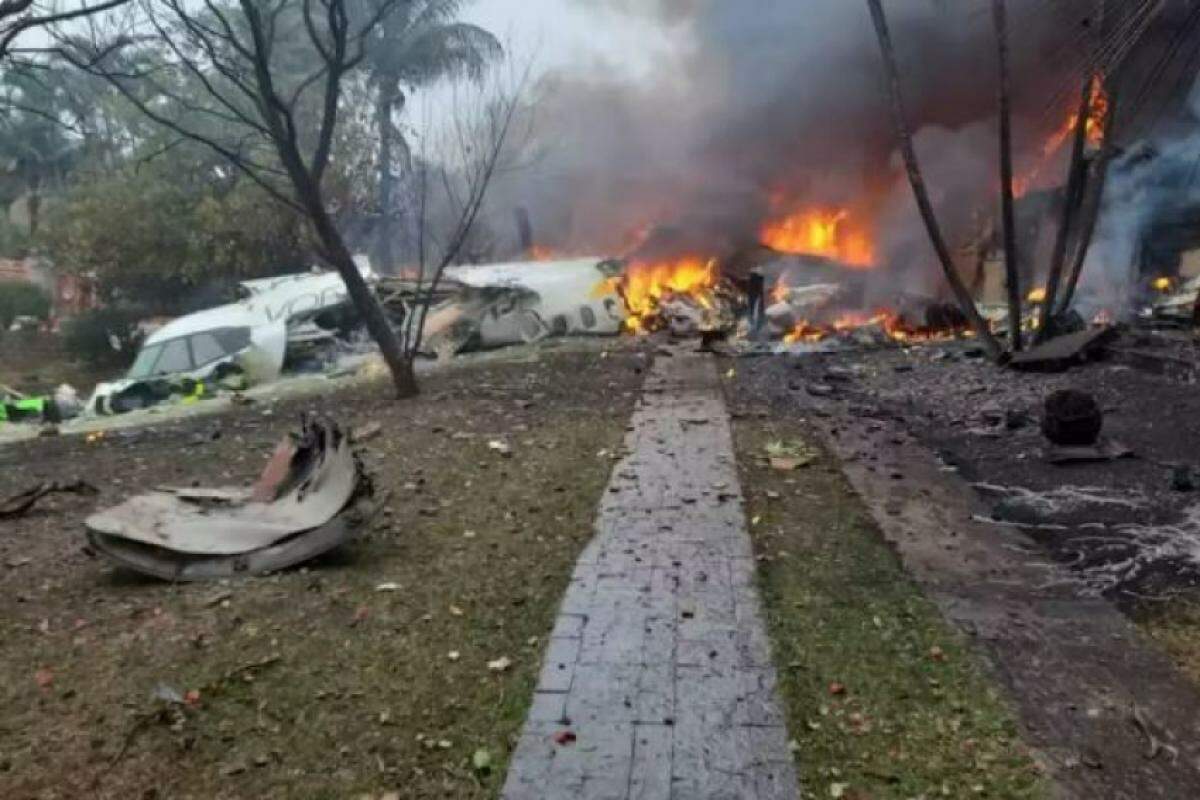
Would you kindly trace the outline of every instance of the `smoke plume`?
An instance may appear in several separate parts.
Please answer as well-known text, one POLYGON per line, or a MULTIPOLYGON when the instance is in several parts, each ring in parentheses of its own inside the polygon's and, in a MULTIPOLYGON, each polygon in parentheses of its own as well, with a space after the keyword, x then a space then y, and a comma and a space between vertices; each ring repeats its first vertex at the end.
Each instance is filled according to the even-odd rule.
MULTIPOLYGON (((908 289, 933 291, 939 284, 932 252, 900 169, 877 43, 865 3, 848 0, 758 0, 752 3, 710 0, 600 0, 606 8, 651 21, 680 44, 645 77, 634 82, 606 63, 547 74, 536 88, 538 160, 497 185, 493 207, 527 207, 538 242, 564 252, 620 255, 643 240, 648 228, 673 232, 654 240, 664 247, 721 256, 758 241, 761 226, 783 206, 847 207, 873 229, 880 265, 908 289)), ((996 122, 996 50, 989 3, 975 0, 914 0, 887 4, 918 153, 949 239, 957 246, 965 244, 980 213, 992 214, 998 198, 996 122)), ((1020 163, 1036 156, 1041 139, 1077 101, 1081 56, 1078 50, 1095 3, 1012 0, 1010 6, 1020 163)), ((608 54, 614 63, 626 54, 608 54)))

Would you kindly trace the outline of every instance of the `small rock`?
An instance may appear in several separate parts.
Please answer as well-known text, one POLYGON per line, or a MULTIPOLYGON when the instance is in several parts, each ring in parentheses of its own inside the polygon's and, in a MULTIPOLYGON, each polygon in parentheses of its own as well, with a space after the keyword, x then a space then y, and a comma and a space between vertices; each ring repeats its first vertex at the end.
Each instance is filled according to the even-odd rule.
POLYGON ((1174 491, 1181 492, 1191 492, 1196 490, 1196 486, 1195 477, 1192 470, 1189 466, 1183 465, 1173 467, 1171 473, 1171 487, 1174 491))
POLYGON ((1103 428, 1103 414, 1094 396, 1089 393, 1072 389, 1055 391, 1046 398, 1042 423, 1042 431, 1046 438, 1055 444, 1066 447, 1089 446, 1095 444, 1103 428))

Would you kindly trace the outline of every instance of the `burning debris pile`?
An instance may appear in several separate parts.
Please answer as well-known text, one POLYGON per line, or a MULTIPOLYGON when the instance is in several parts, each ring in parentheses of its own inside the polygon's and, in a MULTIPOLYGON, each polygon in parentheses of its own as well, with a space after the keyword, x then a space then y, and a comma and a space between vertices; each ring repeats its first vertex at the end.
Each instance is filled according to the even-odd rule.
POLYGON ((909 295, 899 296, 897 308, 873 308, 865 301, 872 291, 871 242, 857 233, 843 240, 837 231, 845 215, 817 213, 790 217, 764 236, 791 249, 787 252, 764 244, 726 259, 690 257, 657 261, 632 259, 622 274, 607 281, 599 291, 615 291, 626 307, 625 331, 638 334, 665 332, 680 339, 715 334, 745 342, 773 342, 788 346, 836 342, 849 345, 905 344, 971 335, 965 321, 956 308, 932 298, 909 295), (859 260, 852 263, 826 255, 840 252, 859 260))

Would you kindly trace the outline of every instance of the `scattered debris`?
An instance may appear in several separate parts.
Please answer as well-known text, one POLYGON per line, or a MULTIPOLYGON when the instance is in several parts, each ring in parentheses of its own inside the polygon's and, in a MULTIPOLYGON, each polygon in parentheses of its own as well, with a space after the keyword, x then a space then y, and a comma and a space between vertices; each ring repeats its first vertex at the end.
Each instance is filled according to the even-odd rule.
POLYGON ((1054 444, 1066 447, 1079 447, 1095 445, 1103 427, 1103 414, 1094 397, 1088 393, 1072 389, 1055 391, 1048 396, 1045 402, 1042 424, 1042 430, 1047 439, 1054 444))
POLYGON ((1145 755, 1146 760, 1153 760, 1163 753, 1167 753, 1172 761, 1178 760, 1179 750, 1171 745, 1164 743, 1154 732, 1144 710, 1134 702, 1131 707, 1131 718, 1137 728, 1148 740, 1148 749, 1145 755))
POLYGON ((115 507, 96 513, 87 519, 88 539, 96 551, 122 566, 168 580, 190 581, 262 574, 302 563, 349 540, 354 527, 346 512, 353 500, 370 495, 370 484, 345 435, 331 421, 303 419, 301 434, 279 447, 251 493, 239 488, 223 489, 166 488, 136 496, 115 507), (279 468, 286 456, 287 471, 279 468))
POLYGON ((501 658, 488 662, 487 666, 490 671, 497 672, 506 672, 512 665, 512 660, 507 657, 501 657, 501 658))
POLYGON ((486 774, 490 772, 492 765, 492 758, 490 752, 485 748, 479 748, 474 753, 472 759, 472 766, 475 771, 482 774, 486 774))
POLYGON ((554 738, 555 743, 561 746, 566 746, 575 743, 577 740, 577 736, 572 730, 563 730, 555 733, 553 738, 554 738))
POLYGON ((769 463, 773 469, 781 471, 794 471, 808 466, 818 457, 818 453, 814 448, 799 440, 789 442, 777 441, 769 443, 766 447, 769 463))
POLYGON ((1117 335, 1117 329, 1111 326, 1091 328, 1055 338, 1013 356, 1009 364, 1016 370, 1039 372, 1059 372, 1064 371, 1075 365, 1097 357, 1117 335))
POLYGON ((370 440, 380 435, 383 429, 381 423, 377 421, 373 421, 359 427, 352 432, 351 439, 353 443, 362 443, 370 440))
POLYGON ((1179 465, 1172 468, 1171 477, 1171 489, 1178 492, 1190 492, 1195 491, 1197 487, 1193 470, 1188 465, 1179 465))
POLYGON ((29 511, 43 498, 51 494, 60 493, 66 493, 80 495, 95 495, 99 493, 98 489, 85 481, 79 480, 70 483, 48 482, 39 484, 27 490, 0 502, 0 519, 9 519, 21 516, 29 511))
POLYGON ((1045 455, 1047 462, 1056 465, 1112 461, 1127 458, 1134 456, 1134 451, 1116 440, 1102 438, 1093 445, 1077 446, 1063 446, 1053 445, 1047 448, 1045 455))

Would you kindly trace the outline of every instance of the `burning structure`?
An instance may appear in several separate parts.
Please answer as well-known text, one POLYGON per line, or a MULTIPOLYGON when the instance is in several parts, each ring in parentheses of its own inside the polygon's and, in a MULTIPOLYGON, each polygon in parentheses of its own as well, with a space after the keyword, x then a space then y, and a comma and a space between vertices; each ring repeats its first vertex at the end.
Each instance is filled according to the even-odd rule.
MULTIPOLYGON (((624 292, 636 330, 671 326, 655 309, 688 301, 692 323, 725 303, 718 286, 740 287, 767 263, 768 307, 802 296, 802 311, 816 311, 812 286, 836 283, 847 289, 824 295, 819 314, 797 313, 790 331, 779 333, 786 308, 769 315, 772 333, 798 341, 866 321, 902 334, 935 326, 948 334, 961 328, 961 316, 943 314, 950 297, 899 160, 869 17, 861 4, 820 0, 800 7, 774 5, 748 13, 732 4, 679 1, 612 5, 687 44, 655 56, 651 77, 623 83, 619 70, 557 72, 544 78, 537 106, 543 138, 554 142, 540 167, 501 180, 493 203, 528 208, 540 246, 556 253, 599 252, 625 256, 631 265, 624 292)), ((1087 260, 1080 279, 1063 276, 1086 319, 1132 313, 1132 243, 1144 238, 1153 218, 1124 224, 1139 203, 1124 187, 1127 160, 1138 142, 1171 140, 1199 116, 1187 103, 1190 71, 1177 45, 1197 21, 1193 2, 1055 3, 1009 0, 1010 27, 1023 35, 1011 45, 1011 83, 1019 89, 1014 101, 1014 187, 1022 231, 1019 269, 1025 294, 1046 287, 1065 207, 1078 216, 1103 200, 1100 224, 1084 222, 1064 233, 1067 266, 1078 253, 1087 260), (1075 161, 1091 174, 1112 162, 1114 178, 1096 201, 1072 190, 1075 161), (1096 248, 1079 247, 1096 230, 1096 248)), ((1004 298, 997 174, 996 37, 984 4, 932 2, 906 5, 888 10, 917 153, 958 272, 984 310, 1004 298)))

